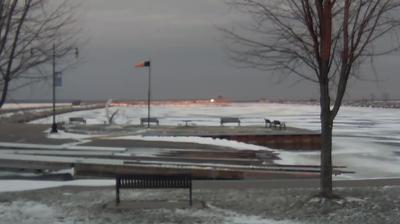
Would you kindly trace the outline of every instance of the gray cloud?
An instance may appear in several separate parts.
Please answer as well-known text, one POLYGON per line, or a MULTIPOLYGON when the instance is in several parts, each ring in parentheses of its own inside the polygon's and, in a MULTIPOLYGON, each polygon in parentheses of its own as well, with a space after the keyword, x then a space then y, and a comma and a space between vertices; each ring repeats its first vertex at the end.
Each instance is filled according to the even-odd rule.
MULTIPOLYGON (((147 74, 145 69, 134 69, 133 64, 143 59, 151 58, 153 63, 153 96, 158 99, 179 98, 209 98, 221 95, 229 98, 242 100, 263 98, 284 99, 315 98, 318 92, 315 86, 304 81, 294 85, 298 79, 291 77, 279 83, 280 78, 276 75, 250 69, 237 69, 229 63, 223 49, 223 38, 215 26, 230 26, 233 21, 243 21, 247 18, 240 14, 232 12, 223 0, 114 0, 88 0, 83 3, 82 36, 89 39, 88 44, 81 49, 83 63, 76 69, 69 71, 64 75, 64 86, 58 90, 59 97, 65 99, 100 99, 117 98, 146 99, 147 74)), ((373 94, 378 97, 387 92, 393 97, 400 98, 400 94, 396 90, 399 77, 397 75, 399 56, 386 56, 376 61, 380 76, 381 82, 352 82, 348 96, 359 98, 373 94)), ((39 88, 29 88, 12 93, 12 97, 21 99, 36 98, 49 98, 51 90, 48 84, 41 84, 39 88)), ((373 77, 372 72, 367 69, 362 71, 373 77)))

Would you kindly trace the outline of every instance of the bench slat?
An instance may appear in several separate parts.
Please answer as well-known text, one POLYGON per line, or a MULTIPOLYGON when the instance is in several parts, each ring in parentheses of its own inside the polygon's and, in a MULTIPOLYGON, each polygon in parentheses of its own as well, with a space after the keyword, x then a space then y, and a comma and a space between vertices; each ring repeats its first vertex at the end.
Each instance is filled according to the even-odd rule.
POLYGON ((190 186, 191 181, 191 177, 187 176, 118 176, 117 180, 119 188, 186 188, 190 186))
POLYGON ((170 175, 166 176, 162 175, 126 175, 122 176, 116 175, 116 203, 119 204, 120 202, 120 189, 149 188, 189 188, 190 207, 192 204, 192 175, 181 174, 183 175, 170 175))

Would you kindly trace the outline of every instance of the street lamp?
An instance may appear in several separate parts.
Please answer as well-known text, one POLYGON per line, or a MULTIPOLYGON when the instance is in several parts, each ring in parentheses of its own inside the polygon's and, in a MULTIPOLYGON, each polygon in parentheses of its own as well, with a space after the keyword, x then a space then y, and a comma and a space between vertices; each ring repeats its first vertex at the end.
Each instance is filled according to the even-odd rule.
MULTIPOLYGON (((56 79, 57 74, 62 74, 56 72, 56 47, 55 43, 53 43, 52 52, 52 73, 53 78, 52 83, 52 124, 50 133, 57 133, 58 131, 58 129, 56 121, 56 79)), ((78 48, 75 48, 75 56, 78 57, 79 53, 78 48)), ((40 52, 46 56, 47 56, 46 53, 43 52, 39 50, 40 52)), ((31 52, 32 54, 33 50, 33 48, 31 52)))

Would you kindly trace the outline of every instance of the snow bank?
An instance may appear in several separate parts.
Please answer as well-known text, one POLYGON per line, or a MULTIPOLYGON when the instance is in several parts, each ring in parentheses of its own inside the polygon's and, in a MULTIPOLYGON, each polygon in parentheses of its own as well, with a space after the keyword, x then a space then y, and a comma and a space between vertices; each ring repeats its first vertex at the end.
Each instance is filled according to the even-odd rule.
POLYGON ((10 192, 23 191, 50 188, 65 186, 111 186, 115 185, 115 180, 91 179, 92 180, 83 180, 61 181, 53 181, 21 180, 0 180, 0 192, 10 192))
POLYGON ((155 141, 180 142, 187 143, 194 143, 212 145, 224 147, 228 147, 241 150, 270 150, 269 148, 261 146, 243 143, 241 142, 231 140, 219 139, 215 139, 207 137, 188 137, 174 136, 176 137, 168 136, 144 136, 139 135, 135 136, 125 136, 110 138, 108 139, 119 139, 132 140, 155 141))
POLYGON ((78 144, 85 143, 82 141, 78 141, 80 142, 68 143, 59 145, 39 144, 22 143, 4 142, 0 142, 0 147, 3 148, 7 148, 12 149, 16 148, 23 149, 40 149, 57 150, 66 149, 70 150, 99 151, 108 151, 123 152, 127 149, 120 147, 111 147, 89 146, 80 146, 76 144, 78 144))

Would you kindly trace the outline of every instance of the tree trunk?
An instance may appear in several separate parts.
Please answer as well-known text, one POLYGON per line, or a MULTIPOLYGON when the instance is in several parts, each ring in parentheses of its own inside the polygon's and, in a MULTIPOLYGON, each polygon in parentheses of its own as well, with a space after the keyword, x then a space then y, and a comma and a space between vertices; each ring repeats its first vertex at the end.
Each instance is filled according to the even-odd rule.
POLYGON ((320 192, 321 196, 327 198, 333 198, 332 177, 332 134, 333 122, 331 116, 330 103, 329 90, 328 83, 321 83, 320 87, 321 93, 320 103, 321 109, 320 119, 321 121, 321 163, 320 192))
POLYGON ((331 56, 332 44, 332 0, 326 0, 324 1, 319 1, 320 31, 321 33, 320 50, 319 73, 320 95, 320 102, 321 112, 320 116, 321 124, 321 162, 320 193, 322 197, 329 198, 333 198, 332 181, 332 158, 331 154, 332 148, 332 127, 333 121, 330 106, 329 77, 331 56))
POLYGON ((0 100, 0 107, 1 109, 4 104, 5 103, 8 91, 9 84, 9 80, 4 80, 4 86, 3 84, 2 94, 0 100))

